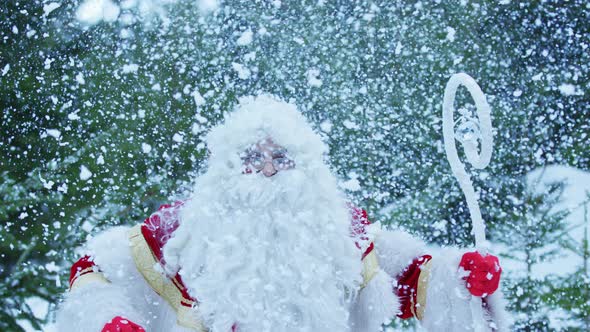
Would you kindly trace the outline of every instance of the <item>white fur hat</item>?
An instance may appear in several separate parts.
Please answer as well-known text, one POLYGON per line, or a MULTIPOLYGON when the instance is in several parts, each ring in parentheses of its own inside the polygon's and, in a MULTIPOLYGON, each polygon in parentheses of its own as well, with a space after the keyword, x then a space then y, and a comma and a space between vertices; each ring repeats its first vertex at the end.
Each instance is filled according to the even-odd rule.
POLYGON ((211 130, 207 135, 206 139, 211 155, 209 163, 210 167, 220 166, 235 169, 241 164, 239 154, 252 145, 265 138, 271 137, 275 143, 286 148, 288 153, 295 161, 298 168, 314 168, 317 163, 323 163, 323 154, 327 152, 327 147, 322 141, 319 135, 315 133, 303 115, 297 109, 295 105, 280 100, 274 96, 266 95, 240 98, 235 110, 227 115, 224 122, 211 130))

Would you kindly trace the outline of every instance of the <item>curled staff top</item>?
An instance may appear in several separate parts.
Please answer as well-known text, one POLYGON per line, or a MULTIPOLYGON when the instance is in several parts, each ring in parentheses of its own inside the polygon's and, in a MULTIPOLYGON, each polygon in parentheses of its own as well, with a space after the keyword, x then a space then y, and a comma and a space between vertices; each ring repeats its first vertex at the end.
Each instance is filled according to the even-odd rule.
POLYGON ((473 78, 464 73, 458 73, 453 75, 449 80, 445 89, 443 104, 443 135, 446 154, 454 175, 457 179, 461 188, 464 193, 469 209, 472 221, 476 247, 483 249, 486 245, 485 242, 485 229, 478 202, 478 197, 474 189, 470 178, 465 169, 464 165, 459 158, 455 143, 455 123, 453 118, 455 97, 458 87, 462 85, 467 88, 475 103, 479 122, 479 129, 481 141, 481 152, 478 152, 477 140, 470 139, 461 141, 468 161, 475 169, 483 169, 488 165, 491 159, 493 144, 492 129, 489 105, 483 92, 473 78))
MULTIPOLYGON (((462 85, 466 87, 470 93, 474 101, 477 108, 477 114, 479 121, 479 127, 481 134, 481 153, 477 152, 476 142, 469 140, 464 141, 464 147, 467 159, 472 166, 478 169, 483 169, 488 165, 491 159, 493 144, 492 127, 490 113, 490 107, 483 92, 473 78, 464 73, 453 74, 446 85, 443 106, 443 133, 448 157, 455 159, 457 163, 460 163, 453 139, 454 135, 454 122, 453 118, 454 104, 457 88, 462 85)), ((452 168, 454 163, 451 161, 452 168)))

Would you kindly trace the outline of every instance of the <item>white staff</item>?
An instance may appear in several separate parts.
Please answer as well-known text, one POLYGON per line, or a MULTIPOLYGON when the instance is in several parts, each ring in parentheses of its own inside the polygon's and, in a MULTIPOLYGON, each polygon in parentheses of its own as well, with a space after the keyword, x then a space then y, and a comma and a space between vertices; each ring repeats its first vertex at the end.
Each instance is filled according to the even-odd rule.
MULTIPOLYGON (((479 121, 479 130, 481 137, 481 152, 478 153, 477 138, 461 140, 468 161, 475 169, 484 169, 489 163, 491 158, 493 142, 490 108, 484 94, 473 78, 464 73, 453 74, 449 80, 445 89, 443 104, 443 135, 446 154, 452 170, 465 196, 472 221, 472 227, 475 238, 475 246, 484 256, 488 249, 485 236, 485 228, 478 202, 478 196, 475 192, 472 181, 463 164, 459 158, 455 144, 455 132, 454 127, 455 123, 453 117, 456 92, 460 85, 466 86, 471 95, 477 108, 477 114, 479 121)), ((471 297, 471 309, 474 320, 474 331, 484 331, 484 319, 481 299, 477 297, 471 297)))

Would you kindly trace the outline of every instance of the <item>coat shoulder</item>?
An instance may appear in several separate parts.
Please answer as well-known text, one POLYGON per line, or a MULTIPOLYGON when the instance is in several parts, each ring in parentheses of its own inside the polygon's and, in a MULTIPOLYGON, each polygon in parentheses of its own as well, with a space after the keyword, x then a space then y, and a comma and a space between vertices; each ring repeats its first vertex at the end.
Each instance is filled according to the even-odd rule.
POLYGON ((86 246, 85 253, 90 256, 101 271, 108 280, 117 283, 120 279, 125 279, 129 276, 136 274, 136 270, 130 248, 129 233, 131 227, 127 226, 117 226, 108 229, 100 233, 89 240, 86 246))

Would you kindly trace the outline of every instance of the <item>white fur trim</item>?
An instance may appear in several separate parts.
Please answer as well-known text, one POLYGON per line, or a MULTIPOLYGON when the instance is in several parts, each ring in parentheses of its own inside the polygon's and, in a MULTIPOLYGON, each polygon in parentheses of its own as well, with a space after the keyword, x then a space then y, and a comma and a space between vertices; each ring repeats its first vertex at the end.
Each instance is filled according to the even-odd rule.
POLYGON ((393 231, 388 230, 384 230, 375 238, 375 248, 377 251, 380 267, 391 276, 394 277, 403 271, 404 268, 411 264, 413 259, 424 254, 425 246, 424 242, 420 239, 416 238, 405 232, 397 230, 393 231))
POLYGON ((351 332, 373 332, 380 331, 382 324, 388 324, 395 316, 398 313, 400 305, 397 297, 393 292, 392 278, 386 274, 383 270, 379 270, 378 272, 365 288, 361 290, 359 295, 352 307, 350 319, 351 332))
MULTIPOLYGON (((426 299, 426 307, 423 320, 421 322, 423 327, 429 331, 452 332, 473 331, 473 318, 470 307, 470 301, 472 297, 466 287, 465 282, 462 278, 466 271, 459 270, 459 263, 462 256, 466 251, 457 249, 447 248, 448 249, 432 250, 432 256, 431 271, 426 299)), ((491 297, 492 313, 496 327, 503 329, 509 322, 503 306, 500 289, 491 297)), ((487 332, 492 330, 491 326, 487 326, 487 332)), ((489 316, 485 316, 489 321, 489 316)))
POLYGON ((433 258, 431 262, 431 270, 426 299, 426 306, 423 319, 421 323, 426 330, 431 331, 450 332, 473 331, 472 321, 472 317, 469 303, 471 296, 466 287, 464 281, 458 271, 461 254, 458 250, 450 249, 444 249, 432 254, 433 258))
POLYGON ((136 269, 130 250, 128 235, 130 227, 121 226, 108 229, 89 240, 86 246, 86 253, 92 257, 96 265, 99 266, 106 278, 112 282, 127 284, 131 281, 136 281, 135 279, 141 276, 136 269))
POLYGON ((499 332, 506 332, 510 331, 510 327, 513 323, 513 319, 506 309, 507 303, 504 297, 501 284, 497 291, 493 294, 487 297, 487 301, 490 307, 490 314, 493 320, 496 325, 496 330, 499 332))
POLYGON ((113 227, 99 234, 90 240, 83 251, 91 257, 111 284, 89 284, 66 294, 64 303, 60 307, 57 317, 58 331, 101 331, 102 327, 113 318, 117 316, 122 316, 140 325, 148 331, 186 332, 191 331, 176 324, 176 314, 170 306, 154 292, 137 270, 130 250, 128 236, 129 227, 113 227))
POLYGON ((141 325, 145 322, 144 318, 135 310, 129 298, 126 290, 119 286, 111 284, 91 283, 76 289, 66 294, 65 299, 58 312, 56 322, 58 331, 65 332, 77 332, 81 331, 100 332, 106 323, 110 322, 115 316, 121 316, 141 325))
POLYGON ((122 316, 129 319, 138 324, 143 325, 145 316, 139 312, 148 312, 142 303, 146 299, 137 297, 137 289, 141 282, 145 283, 137 271, 130 253, 127 236, 128 227, 113 227, 99 234, 90 240, 84 250, 85 254, 90 255, 110 284, 91 283, 75 289, 65 295, 65 300, 57 315, 57 321, 60 331, 100 331, 104 325, 117 316, 122 316))
POLYGON ((298 168, 312 168, 323 160, 322 155, 327 152, 327 147, 313 130, 303 115, 297 111, 296 106, 279 100, 275 97, 267 95, 262 95, 255 97, 247 97, 241 98, 234 112, 227 115, 223 124, 214 128, 207 134, 206 141, 212 154, 209 161, 209 167, 228 167, 241 173, 241 162, 239 154, 255 143, 270 136, 278 144, 286 148, 289 154, 295 161, 298 168))
POLYGON ((93 257, 95 263, 101 270, 107 279, 113 283, 124 287, 134 301, 134 307, 139 311, 148 314, 159 311, 160 310, 154 308, 153 303, 162 301, 147 283, 144 278, 137 269, 131 253, 130 244, 128 236, 130 228, 121 226, 111 228, 98 235, 89 241, 87 245, 87 253, 93 257))

